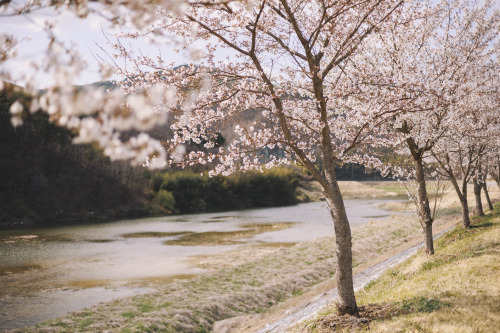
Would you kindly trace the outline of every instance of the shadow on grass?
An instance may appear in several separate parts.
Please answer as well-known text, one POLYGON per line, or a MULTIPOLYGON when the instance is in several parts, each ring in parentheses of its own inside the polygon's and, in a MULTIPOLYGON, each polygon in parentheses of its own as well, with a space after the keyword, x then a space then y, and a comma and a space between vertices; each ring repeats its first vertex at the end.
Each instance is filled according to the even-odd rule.
MULTIPOLYGON (((415 315, 426 315, 435 312, 433 319, 439 322, 446 322, 450 321, 449 325, 456 325, 457 329, 465 322, 478 320, 488 325, 488 320, 500 312, 500 296, 486 295, 471 295, 466 293, 456 292, 444 292, 433 298, 427 297, 415 297, 407 299, 397 303, 388 303, 370 304, 359 307, 360 318, 348 316, 339 316, 335 314, 331 314, 324 317, 320 320, 307 326, 307 331, 320 333, 331 332, 363 332, 370 331, 371 327, 376 324, 383 324, 396 321, 401 322, 403 326, 408 327, 413 323, 415 315), (466 316, 460 320, 450 320, 450 311, 459 313, 466 316), (440 310, 444 310, 444 312, 437 312, 440 310)), ((419 323, 418 319, 415 323, 419 323)))
POLYGON ((365 331, 370 329, 370 323, 374 321, 386 321, 395 319, 397 317, 408 315, 414 313, 430 313, 438 310, 442 308, 451 306, 451 304, 434 298, 418 297, 414 297, 398 303, 382 303, 359 306, 359 318, 353 317, 348 315, 340 316, 334 313, 326 316, 317 322, 307 327, 308 331, 321 332, 346 332, 365 331))
POLYGON ((496 224, 492 222, 484 222, 482 223, 471 225, 471 228, 481 228, 490 227, 496 224))

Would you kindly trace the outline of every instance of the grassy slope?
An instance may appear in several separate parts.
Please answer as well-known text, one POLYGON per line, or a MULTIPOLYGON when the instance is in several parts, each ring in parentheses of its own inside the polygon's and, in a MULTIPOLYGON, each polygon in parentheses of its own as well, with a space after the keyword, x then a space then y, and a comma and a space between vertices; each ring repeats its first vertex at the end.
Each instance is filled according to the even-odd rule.
POLYGON ((336 331, 385 332, 494 332, 500 329, 500 227, 500 203, 493 212, 485 217, 473 219, 473 228, 466 230, 459 226, 436 242, 436 255, 428 257, 422 251, 405 263, 387 272, 379 279, 371 283, 357 295, 359 304, 370 309, 371 313, 363 312, 366 317, 384 317, 354 327, 340 324, 332 309, 321 317, 308 324, 308 328, 300 327, 299 331, 318 332, 331 332, 335 330, 332 326, 336 323, 336 331))

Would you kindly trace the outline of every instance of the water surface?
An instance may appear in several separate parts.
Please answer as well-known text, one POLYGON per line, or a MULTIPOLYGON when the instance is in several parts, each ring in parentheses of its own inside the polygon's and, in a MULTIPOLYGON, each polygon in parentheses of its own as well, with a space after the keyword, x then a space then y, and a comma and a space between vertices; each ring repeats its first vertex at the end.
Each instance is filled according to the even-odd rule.
MULTIPOLYGON (((237 248, 244 244, 267 245, 301 242, 333 234, 333 224, 325 202, 315 202, 286 207, 247 210, 216 213, 146 218, 76 226, 0 231, 0 330, 30 325, 115 298, 151 291, 145 282, 184 278, 202 273, 203 269, 193 266, 186 260, 191 256, 212 254, 237 248)), ((350 226, 363 224, 373 220, 388 217, 392 212, 379 208, 383 200, 345 200, 350 226)))

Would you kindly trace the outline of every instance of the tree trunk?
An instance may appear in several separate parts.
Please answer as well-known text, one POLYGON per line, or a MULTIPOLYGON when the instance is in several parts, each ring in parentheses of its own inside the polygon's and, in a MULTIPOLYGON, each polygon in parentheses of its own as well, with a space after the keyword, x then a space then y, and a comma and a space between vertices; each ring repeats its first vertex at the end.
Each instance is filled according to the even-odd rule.
POLYGON ((485 181, 481 184, 481 188, 482 188, 485 195, 489 210, 493 210, 493 205, 491 200, 489 196, 489 193, 487 187, 486 181, 485 181))
POLYGON ((420 154, 419 158, 414 158, 416 169, 416 178, 418 189, 418 197, 417 208, 420 219, 420 222, 423 229, 424 233, 426 248, 426 253, 430 255, 434 254, 432 230, 433 221, 426 189, 425 175, 422 158, 420 154))
POLYGON ((428 255, 433 255, 434 253, 433 240, 432 223, 430 223, 425 225, 424 233, 425 237, 426 253, 428 255))
POLYGON ((482 206, 481 191, 481 187, 478 182, 476 177, 474 177, 473 180, 473 186, 475 198, 475 209, 474 211, 475 215, 480 216, 485 216, 482 206))
POLYGON ((470 228, 471 225, 470 218, 468 203, 467 192, 468 194, 467 186, 467 182, 465 177, 464 175, 464 179, 462 181, 462 196, 459 195, 461 203, 462 208, 463 220, 463 224, 464 228, 470 228))
POLYGON ((467 184, 464 180, 462 186, 462 191, 461 191, 457 181, 453 174, 450 172, 447 174, 449 175, 449 179, 451 182, 453 186, 460 201, 462 210, 463 226, 465 228, 469 228, 470 226, 469 210, 468 206, 467 195, 467 184))
POLYGON ((460 196, 460 201, 462 209, 463 223, 463 227, 466 228, 470 228, 471 222, 470 224, 469 211, 467 199, 466 197, 460 196))
POLYGON ((334 224, 335 234, 337 263, 336 266, 336 274, 338 293, 338 300, 337 307, 340 315, 348 314, 359 318, 359 314, 356 302, 353 285, 352 260, 352 249, 351 232, 341 192, 337 182, 335 173, 332 162, 325 163, 325 175, 329 186, 324 188, 325 197, 330 209, 331 216, 334 224))

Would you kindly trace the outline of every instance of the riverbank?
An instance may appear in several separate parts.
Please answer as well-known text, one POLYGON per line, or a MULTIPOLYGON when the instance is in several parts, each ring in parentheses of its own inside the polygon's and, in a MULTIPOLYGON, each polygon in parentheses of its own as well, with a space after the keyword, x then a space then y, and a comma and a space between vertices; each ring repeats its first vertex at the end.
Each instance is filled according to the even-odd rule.
MULTIPOLYGON (((184 214, 180 214, 173 205, 175 198, 166 203, 161 200, 141 198, 136 201, 132 201, 112 207, 98 207, 94 205, 90 205, 84 209, 73 210, 56 214, 50 218, 40 219, 28 216, 21 218, 10 219, 0 214, 0 230, 24 229, 38 227, 55 227, 60 226, 110 222, 123 219, 152 217, 170 215, 182 215, 187 214, 184 208, 184 214), (165 207, 161 206, 162 202, 165 207)), ((245 209, 276 206, 277 207, 308 202, 316 202, 324 200, 321 187, 318 182, 303 178, 297 177, 296 184, 290 185, 291 173, 273 177, 282 183, 271 186, 266 178, 257 180, 266 184, 270 188, 280 188, 280 191, 287 191, 287 196, 284 200, 282 194, 273 192, 271 196, 264 197, 257 195, 252 197, 259 197, 259 201, 253 202, 247 198, 239 198, 240 203, 248 205, 244 208, 233 205, 227 205, 225 209, 211 205, 213 212, 223 212, 240 208, 245 209), (281 186, 285 183, 290 184, 288 188, 281 186), (281 199, 272 201, 272 197, 281 199), (262 200, 268 203, 263 205, 262 200)), ((356 181, 340 181, 339 183, 345 199, 407 199, 404 188, 400 187, 397 181, 360 182, 356 181)), ((201 207, 207 206, 206 200, 188 191, 181 196, 191 197, 192 202, 182 199, 181 207, 201 207)), ((208 193, 206 196, 222 200, 219 196, 208 193)), ((186 188, 185 184, 181 184, 180 188, 186 188)), ((241 191, 241 193, 248 193, 247 189, 241 191)), ((158 184, 157 192, 161 189, 158 184)), ((192 176, 186 178, 192 180, 192 176)), ((238 199, 233 196, 233 200, 238 199)))
MULTIPOLYGON (((217 321, 237 317, 236 322, 244 322, 241 317, 253 317, 284 305, 288 306, 299 299, 306 299, 300 295, 309 293, 312 288, 330 288, 335 271, 334 244, 333 237, 324 237, 315 241, 296 244, 272 244, 268 247, 264 244, 244 246, 233 251, 207 256, 196 256, 191 258, 191 262, 202 268, 209 270, 206 274, 170 281, 152 279, 148 281, 137 281, 128 287, 152 288, 157 291, 152 293, 118 300, 87 309, 20 331, 37 332, 111 331, 134 332, 154 331, 203 332, 212 330, 217 321)), ((375 262, 381 260, 394 251, 398 251, 418 241, 419 226, 409 221, 407 215, 399 215, 376 221, 354 228, 354 260, 357 271, 375 262)))
POLYGON ((321 316, 311 321, 298 325, 291 331, 316 333, 329 332, 447 332, 494 332, 500 327, 500 271, 499 267, 500 249, 500 204, 496 204, 495 209, 484 217, 473 217, 471 229, 465 230, 459 225, 436 242, 436 255, 429 257, 422 251, 406 262, 388 271, 357 294, 357 298, 362 319, 354 319, 347 316, 339 317, 332 307, 323 312, 321 316))
MULTIPOLYGON (((126 332, 153 331, 203 332, 215 329, 220 332, 233 332, 245 329, 253 331, 278 318, 295 307, 299 307, 308 302, 312 296, 323 293, 335 286, 334 270, 335 266, 333 237, 324 237, 314 241, 296 244, 284 243, 246 245, 233 250, 211 255, 192 256, 189 261, 201 269, 208 270, 205 274, 194 276, 178 276, 176 280, 157 278, 131 282, 126 288, 151 288, 154 292, 147 294, 118 300, 70 314, 25 330, 14 330, 14 332, 24 332, 122 331, 126 332)), ((394 215, 386 218, 374 217, 372 222, 353 228, 355 274, 421 241, 421 229, 414 215, 394 215)), ((454 196, 452 192, 443 203, 445 215, 436 222, 434 231, 437 232, 457 222, 459 217, 453 214, 454 196)), ((393 202, 392 207, 402 211, 408 205, 403 202, 393 202)), ((498 191, 491 194, 496 198, 500 197, 498 191)), ((386 182, 384 186, 392 185, 386 182)))

